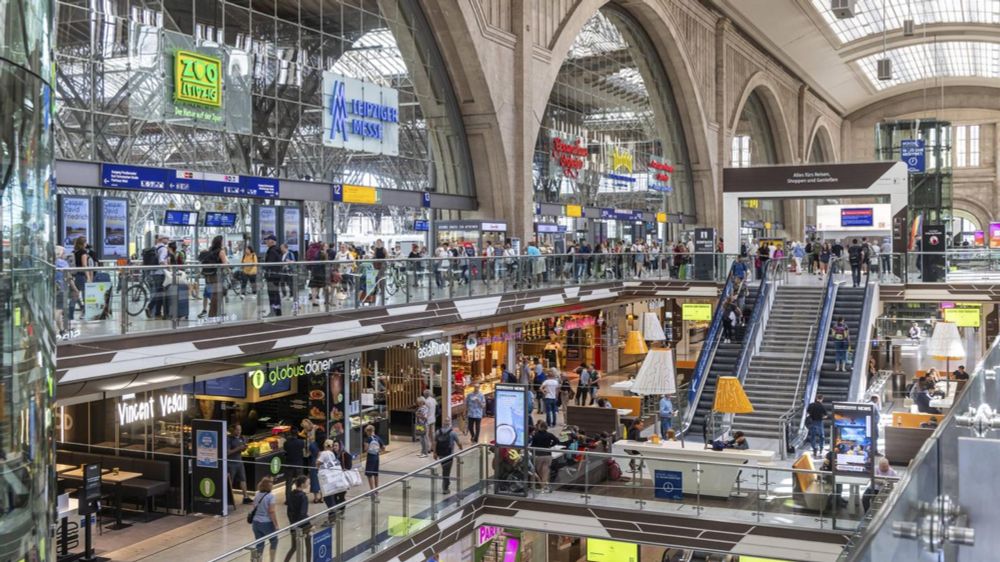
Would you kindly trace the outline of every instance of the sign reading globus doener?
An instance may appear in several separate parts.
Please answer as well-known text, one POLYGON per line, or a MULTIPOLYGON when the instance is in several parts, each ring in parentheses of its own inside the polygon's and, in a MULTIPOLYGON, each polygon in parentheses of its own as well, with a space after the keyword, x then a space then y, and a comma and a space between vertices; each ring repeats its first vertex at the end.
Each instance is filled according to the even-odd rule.
POLYGON ((260 390, 267 383, 273 386, 282 381, 288 379, 296 378, 301 376, 324 373, 330 369, 334 362, 334 359, 317 359, 303 363, 254 369, 248 373, 251 384, 255 389, 260 390))
POLYGON ((179 50, 175 52, 174 67, 174 100, 218 108, 222 106, 222 63, 220 59, 189 51, 179 50))

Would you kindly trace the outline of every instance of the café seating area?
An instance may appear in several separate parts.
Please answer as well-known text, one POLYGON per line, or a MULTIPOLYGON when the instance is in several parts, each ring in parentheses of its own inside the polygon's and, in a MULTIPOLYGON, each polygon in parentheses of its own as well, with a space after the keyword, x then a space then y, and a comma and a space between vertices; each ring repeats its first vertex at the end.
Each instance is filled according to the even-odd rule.
MULTIPOLYGON (((121 498, 142 506, 147 520, 150 513, 156 509, 156 499, 165 495, 170 491, 170 464, 164 461, 128 458, 119 456, 60 450, 57 453, 57 464, 76 468, 88 464, 100 464, 105 472, 116 468, 121 472, 138 474, 139 476, 114 484, 120 487, 121 498)), ((61 474, 59 478, 65 488, 78 488, 82 483, 82 478, 61 474)), ((114 493, 113 487, 108 487, 105 493, 110 495, 114 493)))

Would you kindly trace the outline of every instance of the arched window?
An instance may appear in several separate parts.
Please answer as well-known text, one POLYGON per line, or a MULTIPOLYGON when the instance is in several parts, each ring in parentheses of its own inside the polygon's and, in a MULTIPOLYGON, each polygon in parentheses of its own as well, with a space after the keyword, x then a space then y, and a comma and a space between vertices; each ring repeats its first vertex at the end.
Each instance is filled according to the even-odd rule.
POLYGON ((533 172, 535 201, 685 214, 694 219, 695 210, 690 164, 678 110, 668 77, 652 43, 637 21, 617 6, 607 5, 596 13, 584 26, 572 45, 554 83, 537 138, 533 172))
MULTIPOLYGON (((772 165, 778 163, 777 151, 768 111, 759 93, 755 89, 748 97, 744 105, 731 141, 731 167, 745 167, 761 165, 772 165)), ((762 199, 752 207, 743 210, 743 219, 765 225, 763 235, 769 235, 784 228, 784 217, 783 206, 779 200, 769 199, 762 199)))

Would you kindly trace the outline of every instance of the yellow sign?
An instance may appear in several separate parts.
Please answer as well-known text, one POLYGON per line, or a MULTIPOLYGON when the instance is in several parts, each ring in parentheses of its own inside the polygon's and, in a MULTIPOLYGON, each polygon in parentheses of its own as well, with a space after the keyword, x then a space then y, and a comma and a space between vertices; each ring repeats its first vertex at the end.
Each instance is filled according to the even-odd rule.
POLYGON ((390 536, 400 537, 404 537, 426 527, 430 524, 431 520, 389 515, 388 518, 388 532, 390 536))
POLYGON ((960 327, 969 327, 976 328, 980 327, 981 313, 981 308, 953 308, 944 310, 944 317, 945 321, 954 323, 960 327))
POLYGON ((179 50, 175 53, 174 68, 174 97, 176 101, 180 101, 219 108, 222 104, 222 65, 220 59, 188 51, 179 50))
POLYGON ((765 222, 764 227, 765 225, 765 229, 769 229, 768 230, 772 228, 772 223, 768 222, 765 222))
POLYGON ((346 203, 369 204, 377 204, 379 201, 378 189, 372 187, 349 185, 346 184, 342 186, 342 202, 346 203))
POLYGON ((751 209, 755 209, 759 208, 760 203, 759 199, 749 199, 745 201, 746 205, 746 207, 751 209))
POLYGON ((578 205, 566 205, 565 209, 565 213, 567 217, 577 218, 582 217, 582 206, 578 205))
POLYGON ((586 538, 587 546, 587 555, 586 559, 590 562, 638 562, 638 544, 594 538, 586 538))
POLYGON ((668 222, 667 219, 667 214, 664 212, 658 212, 656 215, 656 221, 659 223, 664 223, 668 222))
POLYGON ((616 145, 613 149, 612 158, 612 171, 615 171, 621 168, 631 173, 633 172, 633 154, 625 149, 620 149, 616 145))
POLYGON ((682 320, 699 321, 711 321, 712 317, 712 304, 686 303, 682 305, 682 320))

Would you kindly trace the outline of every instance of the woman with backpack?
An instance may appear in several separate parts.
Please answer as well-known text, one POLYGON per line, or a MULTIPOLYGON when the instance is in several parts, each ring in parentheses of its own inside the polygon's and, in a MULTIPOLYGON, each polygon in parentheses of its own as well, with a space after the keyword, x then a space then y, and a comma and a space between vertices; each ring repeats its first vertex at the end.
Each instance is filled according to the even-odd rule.
POLYGON ((385 445, 379 436, 375 434, 375 427, 372 425, 367 425, 364 430, 365 435, 364 439, 366 454, 365 474, 369 484, 370 489, 374 489, 378 487, 380 454, 385 451, 385 445))
POLYGON ((831 330, 831 337, 834 342, 836 355, 835 354, 836 371, 841 372, 846 370, 847 356, 850 339, 849 329, 845 322, 844 317, 839 317, 831 330))
MULTIPOLYGON (((219 302, 221 297, 222 287, 221 279, 224 272, 218 267, 205 267, 201 270, 206 282, 204 293, 203 310, 199 313, 198 318, 203 318, 207 316, 214 318, 219 315, 219 302)), ((199 256, 199 262, 204 265, 229 265, 228 259, 223 244, 223 235, 217 235, 212 240, 210 247, 199 256)))
MULTIPOLYGON (((82 308, 86 283, 93 281, 93 272, 89 270, 81 271, 77 270, 73 275, 73 285, 70 292, 71 297, 69 306, 68 318, 71 322, 74 318, 74 312, 78 305, 82 308)), ((88 268, 94 265, 86 248, 86 237, 81 235, 75 239, 73 247, 73 268, 88 268)))

